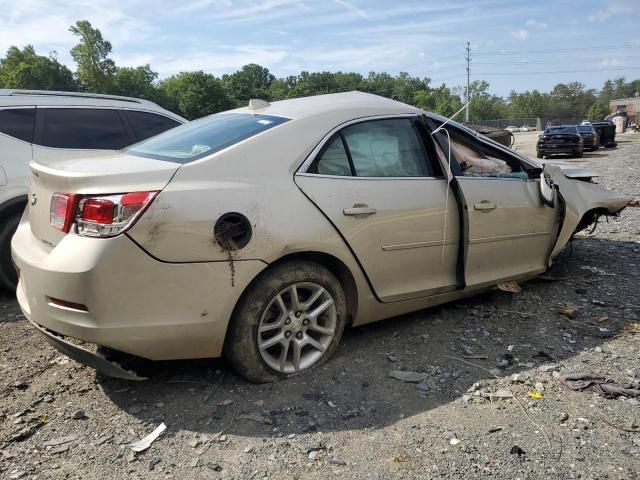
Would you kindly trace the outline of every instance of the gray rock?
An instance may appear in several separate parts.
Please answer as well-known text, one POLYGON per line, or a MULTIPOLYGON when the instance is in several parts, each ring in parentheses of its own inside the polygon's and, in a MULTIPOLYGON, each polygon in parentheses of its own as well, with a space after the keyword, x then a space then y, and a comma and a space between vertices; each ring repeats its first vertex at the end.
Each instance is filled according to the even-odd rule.
POLYGON ((563 413, 560 413, 559 418, 558 416, 559 422, 563 423, 567 421, 569 418, 569 414, 565 412, 561 412, 563 413))
POLYGON ((75 420, 79 420, 87 418, 84 411, 82 410, 76 410, 71 414, 71 418, 75 420))
POLYGON ((559 365, 555 364, 545 364, 547 365, 542 365, 537 369, 541 372, 549 372, 554 371, 559 369, 559 365))

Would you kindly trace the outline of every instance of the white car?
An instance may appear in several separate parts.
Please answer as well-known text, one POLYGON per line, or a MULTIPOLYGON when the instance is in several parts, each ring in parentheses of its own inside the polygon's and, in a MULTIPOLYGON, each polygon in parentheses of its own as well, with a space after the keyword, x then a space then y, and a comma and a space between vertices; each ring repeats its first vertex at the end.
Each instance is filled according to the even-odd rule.
POLYGON ((597 220, 599 215, 615 215, 632 200, 590 181, 595 173, 566 164, 540 164, 459 124, 399 102, 364 93, 349 92, 272 102, 251 100, 249 106, 194 121, 103 158, 63 160, 47 165, 31 161, 30 203, 12 241, 14 259, 21 273, 16 297, 27 319, 60 351, 113 377, 140 379, 110 360, 117 351, 153 360, 204 358, 226 355, 237 371, 251 381, 261 382, 282 379, 323 363, 336 349, 346 324, 360 325, 466 297, 510 280, 523 281, 545 271, 575 233, 597 220))
POLYGON ((514 126, 508 126, 504 129, 512 133, 518 132, 522 130, 518 127, 514 126))
POLYGON ((0 285, 14 289, 18 281, 10 256, 10 241, 27 203, 27 193, 28 163, 35 158, 43 164, 62 158, 85 157, 91 151, 116 150, 145 139, 187 122, 185 119, 147 100, 117 96, 83 93, 0 89, 0 285))

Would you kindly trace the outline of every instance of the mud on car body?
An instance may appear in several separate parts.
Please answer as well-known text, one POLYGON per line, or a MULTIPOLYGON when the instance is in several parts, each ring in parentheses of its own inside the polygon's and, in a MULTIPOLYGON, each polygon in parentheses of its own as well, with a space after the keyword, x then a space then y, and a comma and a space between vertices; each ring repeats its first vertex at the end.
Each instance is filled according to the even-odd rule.
POLYGON ((40 200, 26 212, 11 245, 20 273, 18 300, 27 318, 61 351, 110 375, 135 379, 135 375, 78 346, 74 339, 153 360, 227 356, 236 370, 253 382, 271 381, 293 375, 326 361, 336 349, 346 324, 360 325, 468 296, 507 280, 525 280, 545 271, 576 230, 596 214, 614 215, 630 201, 591 182, 594 174, 560 162, 536 163, 460 125, 405 104, 364 93, 352 92, 274 102, 252 101, 248 107, 208 117, 170 131, 100 161, 90 158, 43 165, 31 162, 31 192, 40 200))

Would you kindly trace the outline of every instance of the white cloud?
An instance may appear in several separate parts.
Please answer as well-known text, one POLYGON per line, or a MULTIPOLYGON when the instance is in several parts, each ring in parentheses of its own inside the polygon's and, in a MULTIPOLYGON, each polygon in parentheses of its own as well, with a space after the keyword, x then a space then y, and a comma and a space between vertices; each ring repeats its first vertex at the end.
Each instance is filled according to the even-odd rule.
POLYGON ((627 0, 623 1, 617 0, 611 0, 606 8, 596 11, 588 17, 589 21, 596 22, 602 22, 607 20, 611 17, 617 15, 627 15, 639 12, 640 10, 640 5, 636 2, 627 0))
POLYGON ((534 19, 528 19, 525 24, 529 27, 540 29, 544 29, 548 28, 548 24, 546 23, 539 22, 534 19))
POLYGON ((527 30, 520 28, 522 29, 518 29, 511 32, 512 37, 521 40, 525 40, 529 37, 529 33, 527 30))
POLYGON ((365 11, 352 4, 345 0, 334 0, 335 3, 355 13, 362 18, 366 19, 370 18, 369 17, 365 11))

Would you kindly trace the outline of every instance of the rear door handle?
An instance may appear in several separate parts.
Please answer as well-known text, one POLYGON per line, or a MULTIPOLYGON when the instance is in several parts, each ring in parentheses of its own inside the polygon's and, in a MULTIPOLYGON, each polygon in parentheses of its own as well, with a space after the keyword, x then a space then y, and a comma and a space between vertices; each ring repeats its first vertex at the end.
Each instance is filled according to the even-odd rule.
POLYGON ((351 208, 347 208, 343 209, 343 215, 353 216, 364 215, 368 216, 376 213, 378 211, 374 208, 372 208, 365 204, 356 204, 351 208))
POLYGON ((482 201, 482 202, 474 204, 474 209, 477 210, 485 210, 483 211, 493 210, 497 207, 495 203, 494 202, 486 201, 482 201))

